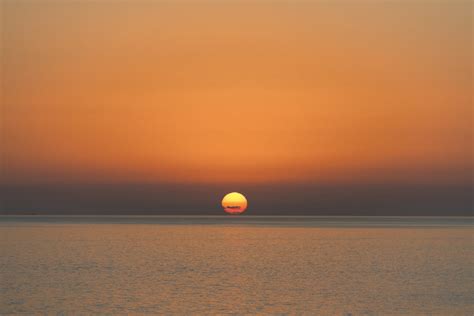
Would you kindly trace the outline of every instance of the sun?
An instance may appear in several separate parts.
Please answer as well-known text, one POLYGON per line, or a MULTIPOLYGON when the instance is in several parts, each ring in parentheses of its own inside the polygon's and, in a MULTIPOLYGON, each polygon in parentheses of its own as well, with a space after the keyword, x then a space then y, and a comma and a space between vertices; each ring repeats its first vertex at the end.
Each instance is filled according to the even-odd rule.
POLYGON ((248 205, 248 204, 247 200, 243 194, 236 192, 232 192, 224 196, 221 203, 224 210, 226 212, 229 214, 239 214, 243 213, 246 209, 248 205))

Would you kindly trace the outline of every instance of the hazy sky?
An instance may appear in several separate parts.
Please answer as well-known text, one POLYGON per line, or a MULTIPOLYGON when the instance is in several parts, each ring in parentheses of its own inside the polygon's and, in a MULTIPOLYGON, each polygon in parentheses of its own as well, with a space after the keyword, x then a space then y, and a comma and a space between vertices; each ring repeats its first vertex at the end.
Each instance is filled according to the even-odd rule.
MULTIPOLYGON (((286 208, 301 202, 301 194, 309 202, 300 207, 308 209, 320 200, 311 199, 315 190, 336 186, 357 190, 375 184, 388 188, 437 187, 431 195, 453 197, 453 187, 469 188, 472 175, 472 2, 455 0, 437 1, 289 1, 183 1, 85 1, 1 0, 2 175, 3 195, 18 196, 15 201, 25 201, 45 188, 63 184, 78 192, 100 185, 156 185, 156 190, 142 195, 141 201, 152 208, 155 194, 161 196, 159 207, 186 206, 179 194, 162 196, 163 190, 183 186, 190 192, 199 187, 207 187, 207 194, 247 187, 250 195, 265 191, 265 186, 275 188, 269 196, 287 193, 286 208), (20 195, 11 186, 30 186, 20 195)), ((472 208, 467 192, 458 208, 472 208)), ((76 203, 80 196, 62 203, 76 203)), ((337 190, 331 193, 338 200, 337 190)), ((394 205, 393 197, 386 202, 394 205)))

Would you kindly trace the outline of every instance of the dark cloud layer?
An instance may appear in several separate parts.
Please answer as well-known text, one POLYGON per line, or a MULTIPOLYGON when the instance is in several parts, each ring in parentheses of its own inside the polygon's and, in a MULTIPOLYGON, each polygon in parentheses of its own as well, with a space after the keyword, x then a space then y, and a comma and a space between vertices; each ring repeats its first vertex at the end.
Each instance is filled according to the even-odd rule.
POLYGON ((473 215, 473 193, 471 184, 445 185, 396 185, 378 184, 358 186, 352 185, 325 185, 303 184, 253 185, 230 186, 222 185, 132 184, 89 185, 3 185, 0 189, 0 214, 149 214, 166 215, 185 214, 196 215, 205 214, 218 215, 223 214, 220 205, 220 200, 227 192, 236 191, 244 193, 250 202, 247 214, 252 215, 432 215, 455 215, 460 216, 473 215))

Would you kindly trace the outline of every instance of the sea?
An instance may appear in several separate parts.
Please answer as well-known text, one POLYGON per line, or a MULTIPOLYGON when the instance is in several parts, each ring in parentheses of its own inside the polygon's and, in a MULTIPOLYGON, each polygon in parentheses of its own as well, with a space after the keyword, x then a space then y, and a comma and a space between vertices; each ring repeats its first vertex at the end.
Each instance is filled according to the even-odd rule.
POLYGON ((0 216, 0 314, 83 314, 251 315, 474 315, 474 222, 472 217, 359 217, 209 216, 37 216, 0 216))

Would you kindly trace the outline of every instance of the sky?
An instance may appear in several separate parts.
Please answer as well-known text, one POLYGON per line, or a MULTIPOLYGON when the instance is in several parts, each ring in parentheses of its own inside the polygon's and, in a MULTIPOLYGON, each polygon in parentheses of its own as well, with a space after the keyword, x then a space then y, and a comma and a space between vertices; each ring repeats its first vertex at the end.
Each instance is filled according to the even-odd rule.
POLYGON ((19 212, 95 213, 220 214, 220 198, 232 190, 244 193, 254 214, 439 215, 471 214, 472 210, 472 64, 472 2, 459 0, 389 1, 212 0, 126 1, 1 0, 1 66, 0 70, 1 146, 0 210, 4 213, 19 212))

